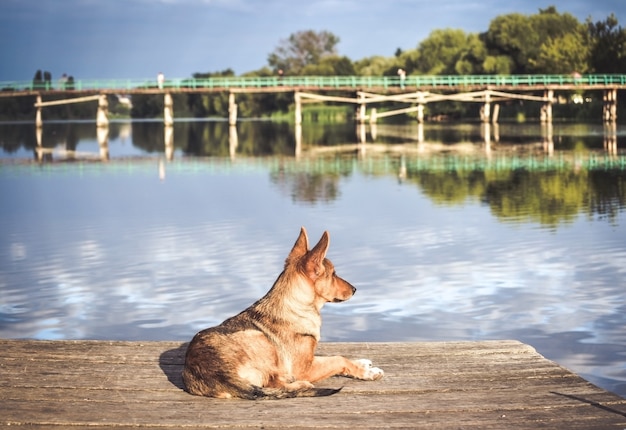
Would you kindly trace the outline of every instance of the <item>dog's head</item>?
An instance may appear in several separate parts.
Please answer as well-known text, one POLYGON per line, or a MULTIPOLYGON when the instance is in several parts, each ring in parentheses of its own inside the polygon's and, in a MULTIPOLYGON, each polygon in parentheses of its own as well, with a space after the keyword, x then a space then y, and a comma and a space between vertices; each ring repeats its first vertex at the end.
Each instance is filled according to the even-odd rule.
POLYGON ((316 298, 325 302, 340 302, 350 299, 357 289, 336 274, 333 263, 325 257, 329 246, 329 234, 325 231, 317 244, 310 251, 308 245, 308 236, 303 226, 294 246, 286 260, 286 267, 290 265, 296 265, 297 270, 307 278, 313 286, 315 292, 316 298))

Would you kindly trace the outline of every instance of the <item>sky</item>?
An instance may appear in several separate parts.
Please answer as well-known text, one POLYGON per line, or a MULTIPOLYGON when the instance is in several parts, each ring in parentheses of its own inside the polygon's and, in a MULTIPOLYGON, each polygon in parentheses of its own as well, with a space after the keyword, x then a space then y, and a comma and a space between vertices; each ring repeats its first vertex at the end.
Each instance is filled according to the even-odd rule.
POLYGON ((354 61, 376 55, 393 56, 397 49, 413 49, 434 30, 448 28, 462 29, 468 32, 482 32, 487 30, 491 20, 499 15, 511 13, 533 14, 552 5, 560 12, 569 12, 583 22, 589 17, 598 22, 615 13, 621 26, 626 26, 626 1, 619 0, 281 0, 0 0, 0 81, 30 81, 38 69, 50 71, 54 80, 66 73, 77 79, 140 79, 154 77, 161 71, 169 78, 187 78, 198 72, 204 73, 232 69, 237 75, 267 66, 267 56, 288 36, 301 30, 329 31, 339 37, 338 52, 354 61))

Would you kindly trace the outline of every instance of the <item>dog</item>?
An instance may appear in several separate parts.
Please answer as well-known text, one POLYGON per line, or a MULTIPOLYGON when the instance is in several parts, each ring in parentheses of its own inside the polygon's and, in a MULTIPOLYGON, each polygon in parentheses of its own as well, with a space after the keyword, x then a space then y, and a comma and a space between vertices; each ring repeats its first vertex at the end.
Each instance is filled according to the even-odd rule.
POLYGON ((310 251, 306 229, 302 227, 299 235, 285 262, 284 269, 265 296, 237 315, 226 320, 218 326, 202 330, 196 334, 188 346, 182 376, 186 391, 195 395, 220 398, 265 399, 278 399, 296 397, 312 397, 332 395, 341 390, 316 388, 313 383, 332 376, 342 376, 365 380, 379 380, 385 373, 366 359, 350 360, 341 356, 315 356, 315 349, 320 339, 321 321, 321 309, 326 302, 342 302, 352 297, 356 290, 352 285, 337 275, 333 265, 326 257, 329 244, 329 235, 327 231, 310 251))

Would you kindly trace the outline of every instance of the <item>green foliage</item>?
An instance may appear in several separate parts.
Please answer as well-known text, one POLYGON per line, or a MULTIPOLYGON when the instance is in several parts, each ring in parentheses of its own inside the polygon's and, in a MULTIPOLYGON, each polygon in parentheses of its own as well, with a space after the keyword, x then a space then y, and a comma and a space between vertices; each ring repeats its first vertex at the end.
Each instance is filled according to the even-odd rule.
POLYGON ((320 59, 318 63, 306 65, 301 71, 301 75, 314 76, 350 76, 356 74, 354 66, 349 58, 345 56, 341 57, 334 55, 330 56, 326 56, 320 59))
POLYGON ((582 72, 586 71, 589 48, 585 43, 585 28, 575 17, 568 13, 561 14, 552 6, 534 15, 525 15, 516 13, 499 16, 492 20, 488 30, 485 34, 485 44, 492 55, 509 57, 511 61, 510 73, 541 73, 548 74, 571 73, 575 71, 582 72))
POLYGON ((316 32, 312 30, 307 30, 294 33, 290 35, 288 39, 280 41, 277 47, 268 57, 268 63, 275 71, 282 70, 285 74, 294 75, 302 74, 303 69, 310 65, 318 65, 325 56, 336 55, 336 46, 339 42, 339 38, 331 32, 325 31, 316 32))
POLYGON ((435 75, 446 74, 456 74, 455 68, 456 64, 461 58, 468 44, 468 36, 463 30, 455 29, 446 29, 442 30, 435 30, 423 41, 419 44, 418 49, 419 54, 416 65, 418 73, 435 75))
MULTIPOLYGON (((371 56, 354 62, 354 69, 356 74, 362 76, 384 76, 395 75, 398 68, 400 68, 402 64, 398 57, 371 56)), ((404 57, 404 53, 399 56, 404 57)))
POLYGON ((618 21, 614 14, 612 14, 604 20, 594 23, 589 19, 587 20, 588 38, 588 45, 590 52, 589 65, 590 70, 595 73, 622 73, 626 72, 626 31, 622 27, 618 25, 618 21))
POLYGON ((530 65, 539 72, 555 74, 568 74, 573 72, 584 73, 588 72, 588 63, 589 49, 584 43, 584 35, 580 32, 572 32, 547 40, 541 45, 536 59, 529 60, 530 65))

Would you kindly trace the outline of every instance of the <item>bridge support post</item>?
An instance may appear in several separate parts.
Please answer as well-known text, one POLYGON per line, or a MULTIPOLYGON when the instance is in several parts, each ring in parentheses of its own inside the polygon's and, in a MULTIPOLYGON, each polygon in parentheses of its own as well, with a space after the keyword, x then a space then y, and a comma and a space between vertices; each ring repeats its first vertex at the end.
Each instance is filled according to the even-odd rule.
POLYGON ((235 101, 235 95, 232 91, 229 94, 229 106, 228 110, 229 114, 229 125, 231 126, 236 125, 237 121, 237 105, 235 101))
POLYGON ((165 158, 169 161, 173 160, 174 156, 174 130, 173 125, 165 125, 164 130, 164 142, 165 158))
POLYGON ((617 129, 616 122, 612 122, 610 123, 605 123, 604 128, 604 147, 607 152, 611 155, 617 155, 617 129))
POLYGON ((108 101, 106 95, 103 94, 98 97, 98 108, 97 112, 96 123, 97 127, 108 127, 109 123, 108 116, 108 101))
POLYGON ((540 118, 541 123, 552 123, 552 107, 554 95, 554 90, 548 90, 544 92, 544 98, 545 102, 541 109, 540 118))
POLYGON ((544 151, 548 155, 552 156, 554 152, 553 129, 552 122, 547 122, 549 123, 542 124, 541 128, 542 134, 542 140, 544 151))
POLYGON ((102 161, 108 161, 110 157, 109 156, 109 149, 108 144, 109 130, 108 126, 97 127, 97 141, 98 141, 100 157, 102 161))
POLYGON ((419 124, 423 124, 424 120, 424 93, 420 91, 417 95, 418 95, 417 120, 419 124))
POLYGON ((500 105, 495 103, 492 116, 492 122, 493 124, 497 124, 499 116, 500 105))
POLYGON ((357 113, 357 121, 360 125, 361 124, 365 122, 366 112, 366 104, 362 102, 365 98, 365 97, 362 93, 358 92, 358 98, 360 101, 357 113))
POLYGON ((490 109, 490 94, 486 92, 485 97, 485 102, 481 110, 481 121, 485 123, 489 123, 491 114, 490 109))
POLYGON ((370 125, 375 124, 376 124, 377 120, 377 112, 376 108, 372 108, 370 111, 370 125))
POLYGON ((173 107, 173 100, 170 92, 166 92, 164 95, 164 124, 167 126, 172 126, 174 122, 173 107))
POLYGON ((231 160, 234 160, 236 156, 236 152, 238 145, 238 136, 237 129, 235 125, 230 125, 229 128, 229 155, 231 160))
POLYGON ((301 98, 300 93, 296 91, 294 94, 295 108, 295 125, 301 125, 302 123, 302 115, 301 98))
POLYGON ((295 150, 294 154, 296 158, 300 158, 302 151, 302 125, 300 124, 296 124, 295 127, 295 150))
POLYGON ((603 120, 608 123, 612 122, 616 122, 617 118, 617 89, 613 88, 614 89, 605 90, 603 100, 604 100, 603 111, 603 120))
POLYGON ((43 127, 42 114, 42 106, 41 108, 42 99, 41 95, 37 95, 36 102, 36 106, 37 106, 35 123, 37 128, 39 128, 43 127))

